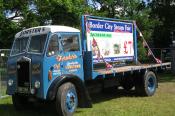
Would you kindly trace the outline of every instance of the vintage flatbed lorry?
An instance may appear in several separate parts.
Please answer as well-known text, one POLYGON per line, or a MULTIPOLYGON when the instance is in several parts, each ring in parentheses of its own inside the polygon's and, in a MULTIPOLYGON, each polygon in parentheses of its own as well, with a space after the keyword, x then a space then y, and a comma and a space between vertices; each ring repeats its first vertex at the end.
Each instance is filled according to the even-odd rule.
POLYGON ((58 114, 66 116, 73 115, 77 107, 92 107, 92 105, 89 93, 95 90, 102 90, 105 88, 121 86, 128 91, 134 87, 138 94, 144 96, 151 96, 155 93, 157 86, 157 80, 156 71, 160 69, 165 69, 171 66, 170 62, 165 63, 143 64, 138 63, 138 59, 137 55, 138 51, 137 46, 137 37, 136 30, 137 28, 134 21, 127 21, 115 19, 91 16, 84 15, 82 18, 82 29, 81 31, 72 27, 62 26, 55 26, 51 25, 47 26, 40 26, 27 29, 21 31, 16 34, 15 38, 8 61, 8 84, 7 93, 12 96, 13 105, 17 110, 22 109, 32 103, 29 102, 52 101, 55 105, 58 114))

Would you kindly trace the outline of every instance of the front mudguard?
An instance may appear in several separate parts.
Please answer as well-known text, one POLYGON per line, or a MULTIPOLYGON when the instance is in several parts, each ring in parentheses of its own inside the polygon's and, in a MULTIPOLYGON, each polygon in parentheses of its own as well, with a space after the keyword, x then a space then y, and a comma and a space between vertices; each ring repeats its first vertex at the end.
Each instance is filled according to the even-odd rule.
POLYGON ((74 75, 63 75, 61 76, 56 78, 52 83, 48 90, 47 95, 47 99, 50 100, 54 100, 56 96, 58 89, 62 84, 66 82, 70 82, 74 84, 76 88, 78 96, 79 104, 78 103, 79 107, 84 108, 91 108, 92 106, 92 104, 91 99, 84 83, 81 79, 74 75))

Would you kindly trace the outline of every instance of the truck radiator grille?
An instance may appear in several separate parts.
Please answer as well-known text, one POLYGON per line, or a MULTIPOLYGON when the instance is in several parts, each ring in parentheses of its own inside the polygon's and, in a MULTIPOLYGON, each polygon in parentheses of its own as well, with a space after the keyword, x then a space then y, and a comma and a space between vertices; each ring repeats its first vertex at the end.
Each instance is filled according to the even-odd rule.
POLYGON ((28 61, 21 61, 17 62, 17 83, 19 87, 29 87, 30 85, 30 62, 28 61))

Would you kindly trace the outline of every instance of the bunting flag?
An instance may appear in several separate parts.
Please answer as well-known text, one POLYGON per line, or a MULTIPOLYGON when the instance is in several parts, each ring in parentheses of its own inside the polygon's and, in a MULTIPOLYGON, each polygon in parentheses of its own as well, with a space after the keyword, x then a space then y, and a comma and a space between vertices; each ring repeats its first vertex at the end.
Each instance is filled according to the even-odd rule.
POLYGON ((98 44, 94 37, 93 38, 92 43, 92 47, 97 48, 97 54, 96 52, 97 58, 98 60, 102 59, 105 64, 106 68, 106 70, 109 70, 113 68, 113 66, 107 62, 105 60, 101 54, 100 51, 98 44))
POLYGON ((160 59, 156 58, 155 59, 158 64, 162 63, 162 61, 160 59))
MULTIPOLYGON (((98 49, 97 58, 99 62, 101 58, 100 50, 98 49)), ((103 58, 103 57, 102 56, 102 58, 103 58)))
POLYGON ((147 56, 151 56, 152 54, 152 53, 148 48, 148 52, 147 56))
POLYGON ((97 47, 97 58, 98 60, 102 59, 105 64, 106 68, 106 70, 109 70, 113 68, 113 66, 106 61, 102 55, 101 56, 100 50, 96 41, 94 37, 93 40, 92 44, 94 44, 91 46, 96 47, 97 47))
POLYGON ((152 55, 156 62, 157 63, 159 64, 163 62, 159 59, 157 58, 156 58, 149 46, 143 36, 139 29, 137 30, 139 31, 141 36, 143 40, 143 44, 142 42, 143 46, 143 47, 147 47, 148 49, 148 54, 146 55, 151 56, 152 55))
POLYGON ((143 47, 147 47, 147 46, 144 40, 142 43, 143 47))
POLYGON ((140 37, 143 37, 143 34, 141 32, 139 33, 140 37))
POLYGON ((100 51, 98 47, 97 42, 93 36, 92 44, 93 48, 98 48, 94 51, 97 53, 95 53, 97 56, 97 58, 99 61, 101 56, 100 51))
POLYGON ((113 68, 114 67, 110 64, 106 62, 106 70, 109 70, 113 68))
POLYGON ((86 32, 89 33, 90 33, 90 26, 88 22, 86 22, 86 32))
POLYGON ((97 47, 97 43, 95 39, 93 38, 92 42, 92 46, 95 47, 97 47))

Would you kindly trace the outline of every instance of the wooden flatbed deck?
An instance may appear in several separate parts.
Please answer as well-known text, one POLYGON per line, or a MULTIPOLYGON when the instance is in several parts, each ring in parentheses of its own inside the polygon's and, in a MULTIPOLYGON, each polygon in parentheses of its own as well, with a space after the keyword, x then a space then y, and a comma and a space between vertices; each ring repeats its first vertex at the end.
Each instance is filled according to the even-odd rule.
POLYGON ((110 70, 102 69, 98 69, 94 70, 94 71, 103 75, 108 74, 117 73, 121 73, 133 71, 139 71, 145 69, 152 69, 163 68, 167 68, 171 67, 171 62, 166 62, 168 63, 154 64, 147 64, 133 65, 120 67, 114 68, 110 70))

